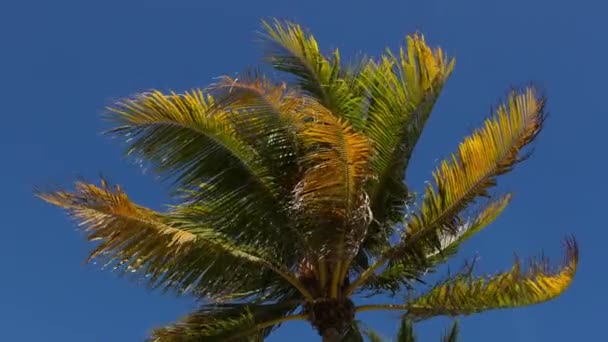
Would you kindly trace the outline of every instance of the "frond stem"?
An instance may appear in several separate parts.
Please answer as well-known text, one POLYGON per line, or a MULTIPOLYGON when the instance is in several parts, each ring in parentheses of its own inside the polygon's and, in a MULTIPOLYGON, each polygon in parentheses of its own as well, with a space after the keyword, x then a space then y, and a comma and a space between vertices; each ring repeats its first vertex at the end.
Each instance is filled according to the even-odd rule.
POLYGON ((375 270, 384 264, 387 261, 388 257, 386 254, 379 258, 376 262, 369 267, 347 288, 345 292, 345 296, 349 296, 361 285, 371 276, 374 274, 375 270))
POLYGON ((337 261, 334 265, 334 268, 332 272, 332 280, 330 290, 330 298, 334 298, 334 299, 338 297, 338 291, 340 280, 340 278, 342 263, 341 261, 337 261))
POLYGON ((355 312, 373 311, 376 310, 407 310, 410 308, 408 305, 402 304, 372 304, 370 305, 365 305, 359 306, 355 308, 355 312))

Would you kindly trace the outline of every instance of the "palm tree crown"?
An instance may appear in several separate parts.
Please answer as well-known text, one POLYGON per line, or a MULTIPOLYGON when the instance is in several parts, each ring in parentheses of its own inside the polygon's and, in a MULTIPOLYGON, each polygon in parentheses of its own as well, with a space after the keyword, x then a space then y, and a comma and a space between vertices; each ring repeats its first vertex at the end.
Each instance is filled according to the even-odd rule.
POLYGON ((428 288, 422 287, 421 278, 456 252, 460 244, 492 222, 508 204, 512 195, 492 192, 498 178, 526 158, 525 147, 535 139, 543 125, 545 101, 532 87, 512 92, 483 126, 464 139, 455 152, 438 166, 420 201, 414 200, 404 180, 407 165, 432 109, 455 64, 440 48, 431 49, 420 34, 409 36, 401 49, 344 66, 338 50, 324 57, 314 37, 292 22, 264 22, 268 62, 276 69, 291 75, 287 82, 277 83, 256 72, 240 78, 224 77, 207 88, 178 94, 150 91, 122 101, 109 108, 109 116, 117 125, 109 133, 127 138, 127 154, 153 163, 158 171, 173 182, 178 203, 162 213, 135 204, 118 185, 77 183, 74 191, 59 190, 39 193, 40 198, 65 209, 84 228, 90 240, 100 241, 90 257, 102 259, 120 272, 138 271, 150 285, 192 295, 202 300, 200 309, 172 325, 152 331, 150 341, 238 341, 261 340, 282 322, 307 319, 326 341, 337 341, 352 334, 356 312, 371 310, 401 310, 412 322, 440 315, 459 316, 492 309, 524 306, 549 300, 564 292, 574 277, 578 256, 575 240, 566 239, 566 261, 560 268, 553 268, 542 258, 525 268, 518 262, 507 272, 477 278, 470 267, 428 288), (398 303, 356 306, 352 299, 356 294, 399 293, 408 292, 407 300, 398 303))

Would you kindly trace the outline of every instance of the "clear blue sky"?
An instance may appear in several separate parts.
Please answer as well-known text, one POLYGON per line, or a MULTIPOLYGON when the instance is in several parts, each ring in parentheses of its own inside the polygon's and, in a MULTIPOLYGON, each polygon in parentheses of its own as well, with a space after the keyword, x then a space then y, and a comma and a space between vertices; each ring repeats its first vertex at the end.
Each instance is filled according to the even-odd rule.
MULTIPOLYGON (((361 51, 377 55, 386 46, 396 47, 406 34, 419 29, 432 44, 438 44, 457 59, 456 68, 428 125, 408 174, 409 182, 419 190, 438 159, 453 151, 460 138, 479 124, 510 86, 536 81, 547 91, 550 115, 546 128, 536 145, 536 155, 501 182, 501 188, 515 192, 514 201, 498 221, 467 244, 460 256, 480 256, 479 271, 492 272, 509 268, 515 252, 524 257, 544 252, 559 261, 562 236, 575 233, 582 249, 579 272, 571 289, 557 301, 524 309, 496 311, 463 319, 462 341, 599 341, 605 334, 605 319, 608 306, 605 243, 608 237, 606 214, 606 158, 608 114, 605 106, 608 52, 606 6, 602 1, 465 0, 459 1, 327 1, 162 1, 142 1, 104 1, 105 7, 86 7, 80 3, 7 1, 0 8, 0 88, 2 132, 0 136, 1 241, 0 325, 3 341, 139 341, 152 326, 172 321, 196 306, 192 300, 150 291, 132 281, 98 270, 97 265, 82 265, 90 247, 61 212, 33 198, 32 189, 35 185, 66 184, 79 176, 95 181, 100 173, 124 186, 135 200, 158 209, 165 200, 166 186, 122 158, 120 145, 99 135, 105 124, 98 117, 104 106, 119 98, 152 88, 183 90, 208 84, 216 76, 243 71, 247 66, 258 63, 261 50, 255 40, 260 18, 271 16, 293 19, 312 29, 324 48, 340 47, 346 57, 361 51)), ((284 325, 269 341, 315 341, 317 336, 305 323, 284 325)), ((362 316, 389 337, 396 330, 397 314, 362 316)), ((419 325, 421 341, 436 341, 448 322, 440 319, 419 325)))

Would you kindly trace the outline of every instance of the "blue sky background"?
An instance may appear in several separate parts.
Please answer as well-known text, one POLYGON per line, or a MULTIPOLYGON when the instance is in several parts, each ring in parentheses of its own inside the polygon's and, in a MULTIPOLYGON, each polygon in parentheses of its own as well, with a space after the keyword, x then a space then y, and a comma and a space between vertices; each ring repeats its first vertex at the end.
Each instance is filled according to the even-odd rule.
MULTIPOLYGON (((122 157, 121 145, 98 134, 105 127, 99 116, 105 106, 122 97, 152 88, 180 91, 209 84, 213 77, 243 71, 247 66, 258 64, 261 50, 255 40, 260 18, 274 16, 295 20, 312 29, 324 48, 340 47, 345 57, 362 51, 375 56, 386 46, 396 47, 406 34, 420 29, 431 44, 440 46, 457 59, 455 71, 429 122, 408 173, 408 182, 419 190, 439 159, 451 152, 462 137, 476 127, 511 86, 537 81, 548 93, 550 117, 536 147, 534 157, 500 182, 501 189, 515 192, 514 201, 499 220, 469 242, 459 255, 466 257, 479 256, 479 272, 493 272, 509 268, 515 251, 522 256, 536 256, 541 250, 556 260, 561 260, 561 240, 566 234, 575 233, 582 249, 579 272, 571 289, 556 301, 529 308, 491 312, 462 319, 462 341, 600 341, 605 334, 605 311, 608 306, 605 244, 608 234, 606 223, 606 129, 608 117, 605 105, 608 49, 606 13, 608 6, 601 1, 551 1, 515 0, 498 2, 485 0, 439 1, 214 1, 147 1, 104 1, 105 7, 87 6, 79 2, 5 2, 0 7, 0 123, 0 189, 1 235, 0 325, 3 341, 139 341, 153 327, 173 320, 195 308, 193 300, 149 291, 136 283, 82 264, 90 247, 60 211, 33 198, 32 189, 35 185, 68 184, 79 176, 96 181, 100 173, 123 186, 135 200, 158 209, 166 199, 166 187, 122 157)), ((292 323, 280 328, 269 341, 314 341, 317 337, 306 323, 292 323)), ((361 316, 384 334, 392 337, 397 325, 396 313, 361 316)), ((420 341, 436 341, 449 322, 443 318, 418 325, 420 341)))

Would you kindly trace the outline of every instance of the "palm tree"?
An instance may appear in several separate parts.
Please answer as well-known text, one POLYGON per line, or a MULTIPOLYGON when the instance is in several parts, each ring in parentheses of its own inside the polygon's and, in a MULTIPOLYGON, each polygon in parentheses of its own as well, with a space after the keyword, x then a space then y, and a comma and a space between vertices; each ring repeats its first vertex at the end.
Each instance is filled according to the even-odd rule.
POLYGON ((108 116, 117 126, 108 133, 127 138, 127 154, 154 164, 156 171, 172 182, 176 203, 163 213, 135 204, 119 186, 78 182, 72 191, 56 190, 37 193, 42 199, 65 209, 87 232, 89 240, 99 241, 89 259, 98 258, 122 272, 137 272, 154 288, 169 289, 201 299, 201 308, 172 325, 152 331, 150 341, 229 341, 261 340, 284 321, 308 320, 325 341, 338 341, 351 330, 357 312, 376 310, 399 310, 415 321, 443 315, 454 316, 539 303, 557 297, 570 285, 576 270, 578 255, 574 239, 566 238, 566 261, 559 267, 550 267, 546 259, 534 260, 525 270, 519 261, 507 272, 476 278, 469 268, 427 288, 420 282, 425 274, 445 262, 463 242, 493 221, 509 203, 511 195, 492 192, 498 178, 526 158, 525 148, 539 134, 545 117, 544 100, 532 87, 512 92, 483 126, 464 139, 455 152, 438 166, 420 201, 415 201, 404 180, 408 163, 430 113, 455 63, 440 48, 431 49, 420 34, 408 36, 404 47, 376 58, 363 58, 355 63, 343 65, 338 49, 327 56, 322 55, 314 37, 295 23, 276 21, 264 22, 267 61, 276 69, 289 75, 287 82, 275 83, 257 71, 240 78, 224 77, 207 88, 181 93, 145 92, 110 106, 108 116), (407 299, 396 303, 357 306, 352 299, 357 295, 398 294, 408 293, 407 299))

